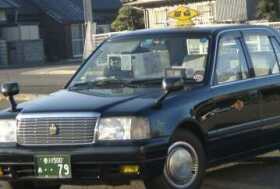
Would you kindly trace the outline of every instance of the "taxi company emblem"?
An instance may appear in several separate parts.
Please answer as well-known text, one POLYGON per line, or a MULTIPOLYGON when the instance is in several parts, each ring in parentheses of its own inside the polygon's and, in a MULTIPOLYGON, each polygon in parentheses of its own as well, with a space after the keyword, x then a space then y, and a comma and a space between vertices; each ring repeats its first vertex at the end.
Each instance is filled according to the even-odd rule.
POLYGON ((176 25, 179 26, 185 26, 192 25, 194 24, 192 20, 194 18, 198 16, 199 15, 198 11, 195 10, 184 6, 179 6, 178 8, 168 13, 168 17, 176 20, 176 25))
POLYGON ((57 128, 56 124, 51 124, 49 128, 49 132, 50 136, 54 136, 58 135, 58 126, 57 128))

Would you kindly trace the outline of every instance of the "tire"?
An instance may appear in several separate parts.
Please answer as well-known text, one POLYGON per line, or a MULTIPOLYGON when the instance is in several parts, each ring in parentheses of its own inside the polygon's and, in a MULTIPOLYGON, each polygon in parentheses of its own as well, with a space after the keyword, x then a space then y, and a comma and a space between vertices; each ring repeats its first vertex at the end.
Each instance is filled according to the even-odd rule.
POLYGON ((204 149, 202 144, 200 140, 191 132, 187 130, 179 129, 172 138, 171 144, 168 152, 168 156, 166 161, 162 175, 158 177, 153 178, 144 181, 146 189, 157 189, 155 188, 164 189, 200 189, 205 173, 206 165, 206 158, 204 149), (180 154, 181 152, 181 157, 188 157, 181 160, 182 164, 178 163, 176 158, 172 161, 172 157, 174 158, 176 154, 180 154), (184 179, 185 182, 181 182, 179 185, 179 177, 175 178, 175 175, 179 173, 182 179, 182 176, 188 179, 184 179), (172 179, 172 170, 172 163, 169 163, 173 161, 173 165, 177 166, 177 170, 173 168, 173 175, 175 179, 172 179), (185 167, 185 170, 190 170, 187 172, 182 173, 190 173, 188 174, 182 174, 181 167, 185 167), (190 158, 190 157, 192 161, 184 161, 184 159, 190 158), (189 165, 192 165, 192 169, 189 168, 189 165), (187 178, 186 175, 191 176, 187 178), (176 184, 176 178, 178 182, 176 184), (192 162, 191 164, 187 163, 192 162))
POLYGON ((60 185, 53 185, 39 184, 35 184, 31 182, 12 182, 14 183, 10 183, 10 184, 12 188, 13 189, 60 189, 60 185))

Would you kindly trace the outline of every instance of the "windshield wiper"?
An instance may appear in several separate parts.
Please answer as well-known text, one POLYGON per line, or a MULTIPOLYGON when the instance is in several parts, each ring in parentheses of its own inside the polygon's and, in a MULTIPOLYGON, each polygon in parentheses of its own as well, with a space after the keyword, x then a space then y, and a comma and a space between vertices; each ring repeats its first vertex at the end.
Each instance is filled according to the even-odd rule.
POLYGON ((73 84, 70 88, 70 90, 81 89, 90 89, 96 87, 109 87, 107 86, 117 87, 121 86, 122 87, 136 88, 149 85, 156 85, 161 84, 162 80, 162 78, 148 79, 129 80, 121 79, 116 79, 108 78, 106 79, 95 80, 93 81, 80 82, 73 84))
POLYGON ((84 88, 84 87, 88 88, 94 83, 90 81, 86 81, 88 82, 78 82, 69 87, 70 90, 78 89, 79 88, 84 88))
MULTIPOLYGON (((147 85, 155 85, 162 84, 163 78, 151 78, 149 79, 141 79, 133 80, 129 80, 129 84, 136 85, 144 86, 147 85)), ((181 78, 183 79, 185 84, 190 84, 197 83, 197 81, 195 79, 191 78, 181 78)))
POLYGON ((129 84, 129 80, 111 78, 107 78, 107 79, 94 80, 92 81, 80 82, 73 84, 70 88, 70 90, 81 89, 90 89, 96 87, 106 87, 110 86, 114 87, 116 86, 129 87, 133 87, 133 86, 129 84))
POLYGON ((129 80, 128 84, 130 85, 139 86, 155 85, 161 84, 162 82, 162 78, 152 78, 148 79, 141 79, 129 80))

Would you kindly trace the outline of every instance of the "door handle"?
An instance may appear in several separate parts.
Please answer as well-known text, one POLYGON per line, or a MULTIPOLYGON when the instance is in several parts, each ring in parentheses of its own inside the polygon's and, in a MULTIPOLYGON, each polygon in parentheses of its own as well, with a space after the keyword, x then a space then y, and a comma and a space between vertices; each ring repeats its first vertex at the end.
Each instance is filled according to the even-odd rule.
POLYGON ((245 105, 244 101, 240 100, 238 100, 233 104, 232 103, 231 108, 236 110, 241 111, 244 109, 245 105))
POLYGON ((216 115, 217 114, 226 112, 234 110, 236 110, 240 112, 244 109, 245 105, 244 101, 240 100, 236 100, 233 104, 227 107, 223 108, 218 108, 211 111, 207 113, 200 117, 204 121, 216 115))

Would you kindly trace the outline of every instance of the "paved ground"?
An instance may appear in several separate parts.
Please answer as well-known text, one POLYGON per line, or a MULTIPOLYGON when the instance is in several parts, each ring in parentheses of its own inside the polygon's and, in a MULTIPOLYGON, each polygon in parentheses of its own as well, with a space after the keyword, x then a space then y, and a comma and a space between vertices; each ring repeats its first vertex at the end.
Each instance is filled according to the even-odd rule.
MULTIPOLYGON (((202 189, 280 189, 280 181, 279 177, 280 169, 280 153, 275 152, 262 157, 258 158, 251 161, 231 165, 226 165, 208 172, 204 183, 202 189)), ((63 189, 145 189, 142 182, 134 182, 131 186, 113 187, 108 186, 96 187, 84 187, 86 188, 65 186, 64 185, 63 189)))
MULTIPOLYGON (((277 151, 277 153, 272 154, 277 157, 271 157, 271 154, 267 157, 256 160, 249 162, 245 162, 232 166, 215 170, 208 173, 204 183, 202 189, 280 189, 280 181, 279 177, 280 169, 280 155, 277 151)), ((131 186, 115 187, 116 188, 106 186, 100 187, 84 187, 86 188, 65 186, 64 185, 63 189, 145 189, 142 182, 135 182, 131 186)))
POLYGON ((43 67, 16 69, 0 69, 0 83, 11 81, 16 81, 20 84, 22 93, 41 94, 47 94, 56 90, 64 87, 67 82, 75 72, 79 65, 74 65, 58 66, 53 66, 49 67, 43 66, 43 67))
MULTIPOLYGON (((209 172, 207 175, 204 183, 202 189, 280 189, 280 181, 279 177, 280 169, 280 155, 277 151, 271 155, 270 153, 267 157, 264 157, 251 161, 240 163, 236 165, 225 167, 209 172)), ((128 186, 121 186, 117 187, 105 186, 63 186, 62 189, 145 189, 142 182, 137 181, 128 186)), ((0 183, 0 189, 9 189, 11 188, 4 183, 0 183)))
MULTIPOLYGON (((253 161, 240 163, 234 166, 223 166, 222 168, 214 170, 208 173, 203 186, 202 189, 280 189, 280 181, 279 177, 280 173, 280 152, 274 152, 274 153, 253 161)), ((0 83, 8 81, 18 81, 22 88, 22 93, 25 93, 17 97, 19 101, 23 101, 39 97, 36 94, 47 94, 63 87, 67 81, 75 71, 77 69, 77 65, 71 65, 69 66, 58 66, 34 68, 0 70, 0 83)), ((113 187, 108 186, 90 187, 63 186, 63 189, 144 189, 142 182, 134 182, 131 186, 113 187)), ((7 104, 0 95, 0 109, 8 105, 7 104)), ((0 183, 0 189, 8 188, 2 183, 0 183)))

